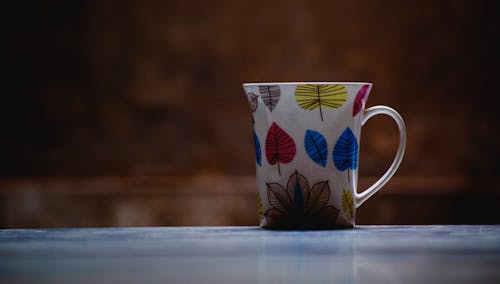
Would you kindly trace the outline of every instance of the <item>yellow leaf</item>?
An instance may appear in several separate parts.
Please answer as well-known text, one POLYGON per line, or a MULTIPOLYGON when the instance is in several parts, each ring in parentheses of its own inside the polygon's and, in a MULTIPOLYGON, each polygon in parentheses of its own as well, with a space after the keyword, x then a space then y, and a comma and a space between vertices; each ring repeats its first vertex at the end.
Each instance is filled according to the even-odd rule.
POLYGON ((263 216, 263 208, 262 201, 260 197, 260 195, 258 195, 257 198, 257 208, 259 221, 259 223, 262 218, 263 216))
POLYGON ((352 218, 353 216, 354 211, 353 204, 353 198, 351 192, 347 190, 344 190, 342 196, 342 204, 345 214, 348 218, 352 218))
POLYGON ((335 109, 341 107, 345 102, 347 100, 348 94, 346 87, 344 85, 332 84, 301 84, 296 87, 295 94, 295 99, 300 108, 307 110, 312 110, 319 109, 321 118, 323 122, 323 109, 335 109))

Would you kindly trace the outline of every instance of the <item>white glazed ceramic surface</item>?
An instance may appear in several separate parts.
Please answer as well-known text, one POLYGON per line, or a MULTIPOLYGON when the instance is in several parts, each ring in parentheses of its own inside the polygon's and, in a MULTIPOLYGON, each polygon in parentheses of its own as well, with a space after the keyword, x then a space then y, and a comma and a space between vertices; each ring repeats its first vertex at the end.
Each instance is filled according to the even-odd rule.
POLYGON ((406 141, 406 133, 403 121, 397 112, 389 107, 379 106, 365 110, 365 105, 372 83, 344 82, 302 82, 300 83, 248 83, 242 85, 249 101, 253 117, 257 180, 260 194, 260 225, 266 228, 289 229, 304 229, 350 227, 355 225, 355 209, 382 187, 392 176, 402 160, 406 141), (394 161, 385 174, 371 187, 361 193, 357 194, 357 183, 361 127, 368 119, 377 114, 385 114, 390 116, 397 122, 400 132, 400 144, 394 161))

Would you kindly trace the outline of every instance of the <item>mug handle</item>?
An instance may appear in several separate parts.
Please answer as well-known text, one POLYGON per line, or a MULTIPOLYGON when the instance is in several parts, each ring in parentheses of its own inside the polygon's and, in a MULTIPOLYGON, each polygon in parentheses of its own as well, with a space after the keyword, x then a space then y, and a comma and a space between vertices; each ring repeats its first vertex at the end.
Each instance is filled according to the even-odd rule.
POLYGON ((400 165, 405 151, 406 141, 406 128, 403 120, 399 113, 393 109, 389 107, 385 106, 376 106, 368 108, 364 111, 364 115, 362 119, 361 125, 363 126, 369 119, 376 115, 383 114, 387 115, 394 119, 397 124, 399 131, 400 137, 399 146, 394 160, 391 165, 381 178, 377 181, 371 186, 367 189, 360 193, 355 191, 354 193, 356 208, 362 204, 372 196, 384 186, 394 174, 400 165))

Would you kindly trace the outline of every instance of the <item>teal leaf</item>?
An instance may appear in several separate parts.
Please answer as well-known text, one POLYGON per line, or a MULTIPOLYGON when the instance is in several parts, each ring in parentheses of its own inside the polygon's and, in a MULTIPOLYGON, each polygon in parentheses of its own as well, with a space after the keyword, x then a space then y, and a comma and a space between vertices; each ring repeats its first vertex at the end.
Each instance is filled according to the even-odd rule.
POLYGON ((353 170, 357 168, 358 150, 358 144, 357 139, 354 134, 350 129, 351 128, 346 128, 345 130, 339 138, 334 147, 333 154, 333 160, 335 165, 338 170, 343 171, 347 169, 351 169, 353 170))
POLYGON ((311 130, 306 130, 304 138, 304 145, 307 153, 310 158, 315 162, 325 168, 326 164, 328 155, 328 149, 327 142, 323 135, 317 131, 311 130))
POLYGON ((301 188, 301 186, 299 182, 297 182, 294 189, 294 202, 295 208, 297 212, 301 212, 303 211, 304 203, 304 196, 303 191, 307 189, 305 189, 301 188))
POLYGON ((261 166, 261 156, 262 158, 260 142, 254 130, 254 135, 255 153, 256 161, 259 166, 261 166))

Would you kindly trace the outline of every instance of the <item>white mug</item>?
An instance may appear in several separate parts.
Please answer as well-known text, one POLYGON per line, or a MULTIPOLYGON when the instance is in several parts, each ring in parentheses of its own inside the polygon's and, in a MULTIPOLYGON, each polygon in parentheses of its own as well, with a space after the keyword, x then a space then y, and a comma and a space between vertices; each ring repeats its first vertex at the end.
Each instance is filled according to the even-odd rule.
POLYGON ((260 225, 265 228, 274 229, 317 229, 351 227, 355 225, 355 212, 358 207, 380 189, 392 177, 402 161, 406 142, 406 132, 404 123, 400 115, 393 109, 386 106, 377 106, 365 109, 365 104, 372 87, 372 83, 346 82, 295 82, 293 83, 244 83, 243 87, 251 107, 253 120, 257 179, 260 196, 259 205, 260 225), (367 120, 378 114, 386 114, 396 121, 400 134, 400 142, 394 161, 382 177, 370 187, 359 194, 357 190, 358 163, 361 128, 367 120))

